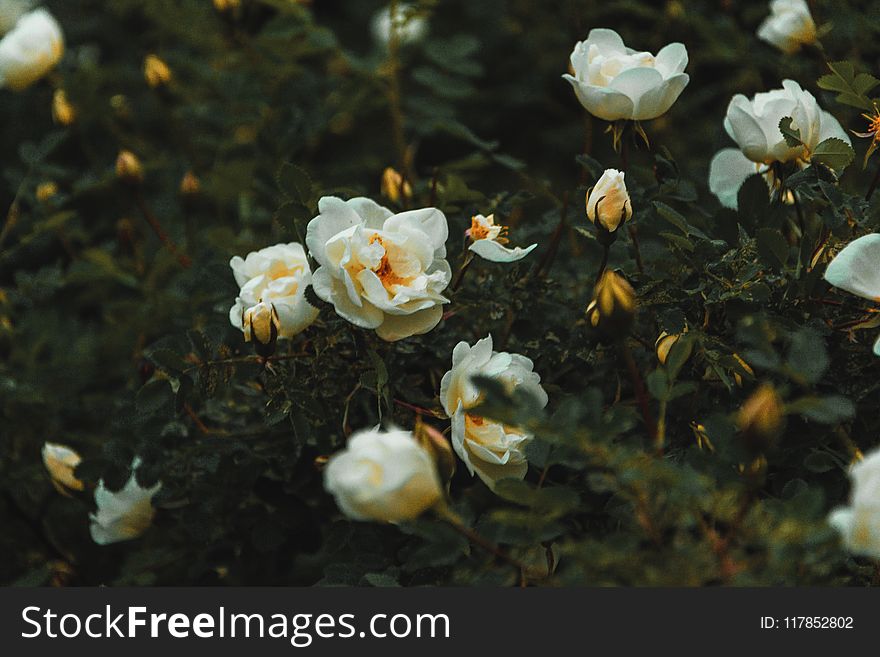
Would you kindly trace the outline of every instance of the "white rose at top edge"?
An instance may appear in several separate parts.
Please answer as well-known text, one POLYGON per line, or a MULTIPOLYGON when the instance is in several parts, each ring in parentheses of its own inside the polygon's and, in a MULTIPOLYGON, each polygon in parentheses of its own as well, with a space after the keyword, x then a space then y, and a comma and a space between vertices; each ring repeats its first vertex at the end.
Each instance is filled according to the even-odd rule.
POLYGON ((49 72, 60 60, 64 51, 64 41, 61 27, 47 10, 41 8, 28 13, 19 19, 11 31, 0 39, 0 88, 5 87, 18 91, 28 87, 49 72))
POLYGON ((436 466, 429 452, 417 442, 411 432, 397 429, 383 431, 377 428, 354 432, 349 439, 346 448, 331 457, 324 471, 324 485, 326 490, 333 495, 340 510, 352 519, 381 521, 394 523, 414 519, 437 502, 442 497, 442 490, 436 466))
POLYGON ((612 121, 623 119, 646 120, 655 118, 667 112, 689 82, 689 75, 683 72, 688 62, 687 50, 682 43, 673 43, 664 47, 655 56, 648 52, 639 52, 625 46, 619 34, 613 30, 598 28, 590 31, 587 39, 576 44, 570 56, 571 73, 562 76, 572 84, 578 99, 587 111, 601 119, 612 121))
POLYGON ((533 371, 533 362, 522 355, 493 351, 492 335, 480 340, 472 347, 466 342, 457 343, 452 355, 452 369, 443 376, 440 387, 440 400, 445 412, 452 418, 452 446, 472 475, 476 474, 492 489, 498 480, 508 478, 523 479, 529 467, 523 450, 533 436, 514 427, 469 413, 480 401, 480 392, 471 379, 476 375, 489 377, 500 381, 511 389, 522 388, 537 399, 543 408, 549 399, 540 382, 540 376, 533 371))
POLYGON ((846 548, 852 553, 880 559, 880 448, 866 454, 863 460, 853 465, 850 472, 852 484, 849 506, 836 509, 829 515, 828 522, 840 533, 846 548))
POLYGON ((443 312, 441 306, 449 301, 443 294, 452 277, 450 266, 445 258, 448 227, 445 215, 434 207, 395 213, 369 199, 360 197, 344 201, 335 197, 324 197, 319 202, 319 215, 308 223, 306 241, 310 253, 320 265, 313 274, 312 285, 317 296, 333 305, 338 315, 360 327, 374 330, 381 339, 393 341, 428 332, 440 322, 443 312))
POLYGON ((135 471, 140 464, 140 459, 135 459, 131 465, 132 473, 123 489, 114 492, 107 489, 102 479, 93 493, 97 509, 96 513, 90 515, 90 533, 95 543, 102 545, 134 539, 144 533, 150 525, 155 512, 151 502, 152 498, 161 488, 161 482, 149 488, 143 488, 136 482, 135 471))
MULTIPOLYGON (((869 234, 853 241, 842 250, 827 267, 824 277, 827 282, 836 287, 858 296, 880 303, 880 234, 869 234)), ((880 337, 874 344, 874 353, 880 357, 880 337)))
POLYGON ((756 33, 759 38, 775 46, 786 53, 794 53, 803 46, 816 42, 817 32, 815 23, 805 0, 773 0, 770 4, 771 13, 763 22, 756 33))
POLYGON ((738 148, 726 148, 716 153, 710 165, 709 186, 725 207, 736 208, 737 193, 745 179, 756 173, 767 173, 773 163, 797 162, 801 164, 808 160, 810 152, 821 142, 830 138, 837 138, 851 145, 850 139, 837 120, 829 113, 820 108, 814 96, 792 80, 784 80, 781 89, 758 93, 751 99, 742 94, 735 95, 729 103, 724 123, 725 131, 737 144, 738 148), (792 128, 799 131, 803 145, 789 147, 778 126, 784 116, 793 118, 792 128))
POLYGON ((308 303, 304 296, 305 290, 312 280, 311 270, 303 246, 298 243, 282 243, 251 252, 244 258, 236 256, 229 261, 236 281, 240 288, 240 292, 229 314, 231 324, 244 332, 243 317, 248 311, 262 303, 274 307, 278 322, 278 337, 290 338, 307 328, 318 316, 319 310, 308 303))

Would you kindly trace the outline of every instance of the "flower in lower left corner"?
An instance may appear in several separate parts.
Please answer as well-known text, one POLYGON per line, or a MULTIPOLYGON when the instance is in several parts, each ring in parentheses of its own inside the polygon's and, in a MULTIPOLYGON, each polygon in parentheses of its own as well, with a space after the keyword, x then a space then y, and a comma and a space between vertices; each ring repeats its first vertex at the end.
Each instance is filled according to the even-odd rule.
MULTIPOLYGON (((824 277, 827 282, 834 286, 853 294, 880 303, 880 234, 869 234, 855 240, 846 246, 827 267, 824 277)), ((880 357, 880 338, 874 344, 874 354, 880 357)))
POLYGON ((830 515, 827 522, 841 534, 844 545, 848 551, 856 554, 880 559, 880 448, 866 455, 864 459, 852 466, 850 473, 852 487, 849 506, 836 508, 830 515))
POLYGON ((96 513, 90 514, 90 532, 92 538, 99 546, 133 539, 139 537, 149 528, 155 513, 151 498, 161 489, 161 482, 149 488, 142 487, 137 481, 135 473, 140 464, 140 460, 136 458, 131 465, 131 476, 123 488, 117 491, 110 491, 102 479, 93 493, 97 508, 96 513))
POLYGON ((324 487, 334 497, 339 508, 347 516, 353 519, 396 523, 414 519, 438 502, 442 496, 442 489, 436 465, 430 453, 418 442, 410 431, 398 429, 383 430, 377 427, 355 432, 349 439, 346 448, 331 457, 324 471, 324 487))

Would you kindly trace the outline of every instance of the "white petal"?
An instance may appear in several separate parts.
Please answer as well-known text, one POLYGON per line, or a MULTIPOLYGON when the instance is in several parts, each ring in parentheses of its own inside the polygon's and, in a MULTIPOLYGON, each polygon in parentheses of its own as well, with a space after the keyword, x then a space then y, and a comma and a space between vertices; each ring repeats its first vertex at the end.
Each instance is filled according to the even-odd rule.
POLYGON ((518 247, 508 248, 504 246, 496 241, 488 239, 484 239, 473 242, 468 249, 485 259, 493 262, 508 263, 520 260, 526 256, 537 247, 537 243, 525 248, 518 247))
POLYGON ((857 239, 845 247, 828 266, 825 273, 825 280, 834 286, 856 295, 869 299, 880 302, 880 234, 870 234, 857 239))
POLYGON ((322 197, 318 203, 319 214, 307 224, 306 244, 312 256, 322 265, 328 265, 325 253, 325 245, 334 236, 345 230, 362 224, 363 220, 351 206, 337 197, 322 197))
POLYGON ((407 315, 384 315, 384 321, 376 329, 376 334, 382 339, 388 341, 397 341, 412 336, 426 333, 433 329, 442 319, 443 311, 442 306, 438 305, 407 315))
POLYGON ((568 74, 561 76, 571 83, 578 99, 584 108, 591 114, 603 120, 612 121, 620 119, 632 119, 634 110, 634 103, 625 94, 610 88, 596 86, 581 82, 568 74))
POLYGON ((710 189, 724 206, 733 209, 737 208, 738 191, 746 179, 757 172, 755 164, 743 155, 738 149, 728 148, 720 151, 714 156, 710 164, 709 181, 710 189))

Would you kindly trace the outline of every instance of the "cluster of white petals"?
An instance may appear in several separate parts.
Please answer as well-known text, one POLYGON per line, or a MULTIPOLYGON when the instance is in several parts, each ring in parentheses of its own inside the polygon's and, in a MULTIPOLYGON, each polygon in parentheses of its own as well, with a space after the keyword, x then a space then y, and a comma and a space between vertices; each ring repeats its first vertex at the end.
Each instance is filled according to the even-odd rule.
POLYGON ((447 221, 445 215, 434 207, 402 212, 397 214, 369 199, 360 197, 344 201, 335 197, 325 197, 319 200, 319 215, 308 223, 306 241, 310 254, 320 265, 313 274, 312 285, 317 296, 332 304, 339 315, 359 327, 375 330, 380 339, 393 341, 428 332, 441 321, 442 305, 449 302, 443 293, 451 281, 451 270, 446 258, 447 221))
POLYGON ((481 393, 472 380, 475 375, 498 380, 510 389, 519 388, 531 394, 544 407, 549 398, 540 384, 540 376, 533 371, 533 362, 522 355, 493 351, 492 335, 480 340, 472 347, 464 341, 457 344, 452 353, 452 369, 442 377, 440 389, 440 402, 452 421, 452 446, 472 475, 476 473, 491 489, 502 478, 524 478, 528 467, 524 449, 533 436, 517 428, 468 412, 480 403, 481 393))
POLYGON ((757 31, 757 37, 773 45, 786 53, 793 53, 799 50, 801 46, 811 44, 816 41, 817 33, 816 26, 809 9, 806 0, 773 0, 770 4, 771 14, 766 18, 757 31))
POLYGON ((229 313, 230 322, 245 333, 246 339, 256 338, 266 344, 267 322, 273 322, 279 338, 291 338, 305 329, 316 319, 319 311, 308 303, 304 295, 312 277, 310 266, 302 245, 298 243, 276 244, 251 253, 244 258, 235 255, 229 262, 240 291, 229 313))
MULTIPOLYGON (((880 303, 880 234, 869 234, 853 241, 842 250, 827 267, 824 277, 832 285, 853 294, 880 303)), ((880 337, 874 344, 874 353, 880 357, 880 337)))
POLYGON ((866 455, 864 459, 852 466, 850 473, 852 484, 849 506, 835 509, 829 517, 829 523, 840 533, 846 548, 852 553, 880 559, 880 448, 866 455))
MULTIPOLYGON (((60 60, 64 51, 64 40, 60 25, 47 10, 40 8, 25 14, 19 18, 12 29, 0 39, 0 88, 5 87, 17 91, 26 88, 47 74, 60 60)), ((13 16, 12 10, 8 15, 13 16)))
POLYGON ((610 121, 621 120, 646 120, 653 119, 667 112, 689 82, 689 76, 683 72, 688 62, 687 50, 682 43, 673 43, 664 47, 656 55, 627 48, 618 33, 611 29, 597 28, 590 31, 586 40, 577 43, 570 57, 571 73, 562 76, 571 83, 579 101, 587 111, 598 118, 610 121))
POLYGON ((109 491, 101 479, 94 493, 94 497, 97 508, 96 513, 90 515, 90 530, 92 538, 99 546, 136 538, 145 532, 151 523, 155 512, 151 501, 153 497, 161 488, 161 482, 149 488, 140 487, 136 479, 135 473, 141 462, 136 458, 131 465, 132 473, 125 486, 119 491, 109 491))
POLYGON ((737 144, 739 148, 727 148, 716 153, 710 165, 709 186, 725 207, 736 208, 739 188, 748 177, 757 173, 768 174, 771 164, 793 162, 804 163, 818 144, 829 138, 836 138, 850 144, 849 138, 837 120, 829 113, 820 108, 814 96, 792 80, 784 80, 781 89, 756 94, 751 100, 741 93, 733 97, 728 106, 724 124, 725 131, 737 144), (792 128, 799 131, 802 144, 792 147, 787 143, 779 128, 780 121, 787 116, 793 119, 792 128))
POLYGON ((388 522, 400 522, 414 519, 437 502, 443 494, 436 466, 429 452, 417 442, 411 432, 397 429, 386 431, 375 428, 356 432, 349 438, 346 448, 331 457, 324 471, 324 487, 335 499, 340 510, 352 519, 388 522))

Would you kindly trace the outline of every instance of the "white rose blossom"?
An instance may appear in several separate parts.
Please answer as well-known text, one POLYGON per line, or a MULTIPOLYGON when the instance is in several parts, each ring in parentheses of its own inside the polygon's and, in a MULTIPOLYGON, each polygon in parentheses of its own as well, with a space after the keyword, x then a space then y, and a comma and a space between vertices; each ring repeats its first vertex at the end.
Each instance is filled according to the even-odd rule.
POLYGON ((63 494, 67 495, 69 490, 82 491, 84 487, 83 482, 76 478, 74 471, 81 461, 81 457, 76 451, 65 445, 46 442, 43 447, 41 452, 44 465, 56 489, 63 494))
POLYGON ((805 0, 773 0, 770 4, 771 13, 760 26, 757 32, 759 38, 773 45, 788 54, 798 51, 802 45, 808 45, 816 42, 817 32, 815 23, 805 0))
POLYGON ((319 215, 308 223, 306 241, 310 253, 320 265, 312 276, 313 288, 318 297, 333 304, 338 315, 359 327, 374 330, 383 340, 394 341, 431 331, 442 319, 442 305, 449 302, 443 294, 451 279, 451 270, 446 258, 447 220, 443 213, 434 207, 395 213, 367 198, 355 198, 345 201, 335 197, 324 197, 319 202, 319 215))
MULTIPOLYGON (((756 94, 751 100, 740 93, 733 97, 728 106, 724 124, 725 131, 737 144, 739 148, 726 148, 716 153, 710 165, 709 186, 724 206, 736 209, 738 190, 747 178, 756 173, 765 174, 765 178, 770 178, 770 167, 775 163, 795 162, 802 165, 809 160, 810 154, 820 142, 833 137, 851 145, 850 139, 836 119, 818 106, 815 97, 794 81, 784 80, 781 89, 756 94), (779 128, 780 121, 785 117, 793 118, 792 128, 799 131, 802 144, 790 148, 779 128)), ((767 181, 772 186, 776 183, 771 179, 767 181)))
POLYGON ((346 448, 331 457, 324 471, 324 487, 335 499, 338 506, 345 515, 356 520, 369 520, 395 523, 414 519, 441 499, 442 490, 436 466, 429 452, 417 442, 411 432, 398 429, 383 431, 378 428, 357 431, 349 438, 346 448))
POLYGON ((131 465, 132 473, 126 484, 120 491, 112 492, 105 487, 102 479, 93 493, 97 508, 96 513, 90 515, 90 532, 95 544, 104 545, 129 540, 139 537, 149 528, 155 512, 151 501, 153 497, 161 488, 161 482, 149 488, 143 488, 137 483, 135 472, 141 461, 136 458, 131 465))
POLYGON ((12 30, 0 39, 0 88, 7 87, 16 91, 26 88, 44 76, 60 61, 64 51, 64 40, 60 26, 48 11, 41 8, 28 13, 19 19, 12 30))
POLYGON ((452 353, 452 369, 443 376, 440 387, 440 402, 452 422, 452 446, 472 475, 477 474, 490 488, 494 488, 497 481, 506 478, 523 478, 527 472, 528 464, 523 450, 533 436, 516 428, 468 412, 480 403, 480 392, 471 379, 477 375, 496 379, 511 389, 522 388, 536 398, 543 408, 549 399, 540 384, 540 376, 533 371, 533 362, 522 355, 493 351, 492 335, 480 340, 472 347, 463 341, 457 344, 452 353))
POLYGON ((866 455, 863 460, 853 465, 850 472, 852 487, 849 506, 835 509, 828 518, 829 523, 840 533, 846 549, 855 554, 880 559, 880 449, 876 449, 866 455))
POLYGON ((588 195, 586 209, 588 219, 594 224, 610 232, 616 231, 619 226, 629 220, 632 216, 632 205, 626 188, 624 172, 613 169, 606 169, 588 195))
POLYGON ((399 42, 404 45, 420 41, 426 36, 428 29, 428 22, 424 17, 416 13, 416 8, 407 3, 398 3, 393 18, 392 18, 390 5, 379 10, 374 16, 371 22, 371 30, 375 41, 386 48, 390 40, 393 23, 397 30, 399 42))
POLYGON ((230 263, 236 282, 240 287, 240 292, 228 315, 232 325, 244 332, 246 340, 250 341, 254 337, 265 344, 269 329, 268 323, 274 319, 277 337, 290 338, 303 331, 317 318, 319 311, 308 303, 304 295, 312 276, 304 248, 298 242, 271 246, 248 254, 244 259, 239 256, 232 257, 230 263))
POLYGON ((507 227, 500 224, 495 224, 494 215, 485 216, 481 215, 472 216, 471 226, 466 233, 471 240, 469 250, 482 258, 493 262, 508 263, 521 260, 537 247, 536 243, 525 248, 517 247, 510 248, 504 245, 508 243, 507 232, 507 227))
POLYGON ((689 75, 683 72, 688 62, 687 50, 682 43, 672 43, 661 49, 656 56, 648 52, 639 52, 625 46, 619 34, 611 29, 596 28, 591 30, 586 40, 577 43, 570 57, 571 73, 562 76, 572 84, 579 101, 588 112, 601 119, 612 121, 624 119, 635 120, 654 119, 667 112, 689 82, 689 75))
MULTIPOLYGON (((847 245, 834 259, 828 266, 824 275, 825 280, 834 286, 853 294, 880 303, 880 234, 871 234, 859 238, 847 245)), ((874 354, 880 357, 880 338, 874 344, 874 354)))

